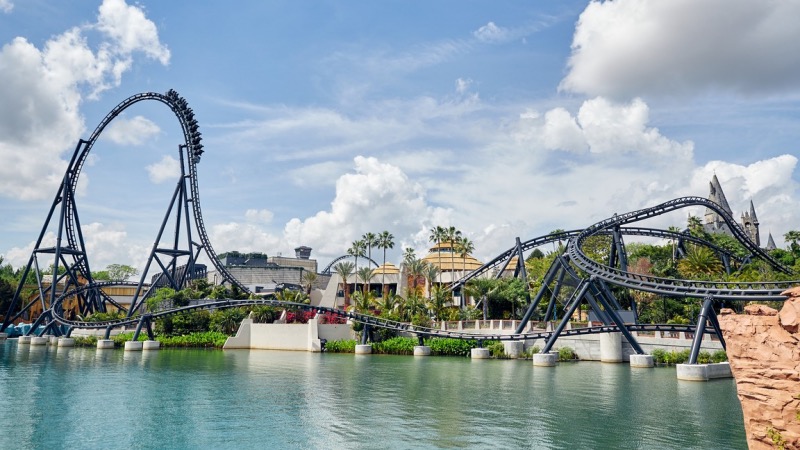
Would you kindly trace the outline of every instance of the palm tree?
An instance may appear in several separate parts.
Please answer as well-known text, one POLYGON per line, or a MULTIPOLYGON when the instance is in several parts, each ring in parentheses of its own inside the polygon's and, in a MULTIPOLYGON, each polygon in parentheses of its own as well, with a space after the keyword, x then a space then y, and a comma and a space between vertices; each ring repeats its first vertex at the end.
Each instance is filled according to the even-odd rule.
MULTIPOLYGON (((672 259, 673 263, 675 261, 676 253, 677 238, 673 236, 670 240, 672 245, 672 259)), ((681 231, 679 227, 673 226, 669 226, 667 230, 673 233, 680 233, 681 231)))
POLYGON ((800 246, 797 245, 800 240, 800 231, 791 230, 784 234, 784 240, 790 244, 790 249, 793 254, 797 255, 800 250, 800 246))
POLYGON ((499 289, 500 285, 499 283, 495 283, 495 280, 480 278, 475 278, 466 283, 465 290, 468 296, 480 298, 479 303, 482 303, 483 320, 488 320, 488 302, 489 296, 499 289))
POLYGON ((405 265, 410 264, 410 262, 416 259, 415 251, 412 247, 408 247, 403 250, 403 260, 402 264, 405 265))
POLYGON ((462 233, 453 226, 451 226, 445 230, 445 235, 450 244, 450 248, 451 264, 450 268, 451 274, 451 282, 454 281, 455 271, 454 267, 455 247, 457 241, 460 240, 462 233))
POLYGON ((456 243, 456 250, 459 254, 462 259, 462 277, 466 276, 466 257, 470 255, 475 249, 474 244, 469 238, 465 237, 461 237, 456 243))
MULTIPOLYGON (((348 303, 348 296, 347 287, 348 283, 347 281, 349 276, 353 274, 355 266, 353 262, 348 261, 344 261, 337 264, 333 267, 335 272, 339 275, 342 285, 342 289, 344 297, 344 302, 346 306, 348 303)), ((333 308, 336 309, 336 298, 335 296, 333 308)))
POLYGON ((437 226, 430 229, 429 241, 435 243, 435 246, 439 263, 441 263, 441 243, 445 238, 446 231, 442 226, 437 226))
POLYGON ((703 246, 693 245, 688 248, 686 256, 678 262, 678 270, 686 277, 692 279, 700 279, 707 278, 714 275, 719 275, 723 270, 723 266, 716 254, 710 249, 703 246))
POLYGON ((700 218, 696 216, 689 216, 687 220, 688 228, 693 236, 698 237, 702 237, 703 233, 703 225, 700 218))
POLYGON ((429 297, 428 308, 433 314, 437 320, 442 320, 443 318, 446 307, 446 303, 450 300, 450 296, 448 290, 441 286, 436 286, 433 290, 432 295, 429 297))
POLYGON ((373 306, 374 302, 374 298, 371 292, 362 292, 358 291, 353 293, 353 303, 350 310, 355 312, 364 314, 368 313, 373 306))
MULTIPOLYGON (((371 232, 368 232, 363 235, 361 240, 364 244, 366 248, 369 261, 371 261, 371 249, 377 246, 378 242, 378 236, 371 232)), ((367 265, 369 266, 369 262, 367 265)))
POLYGON ((403 266, 407 274, 412 277, 412 282, 411 291, 415 294, 419 295, 417 282, 420 276, 422 276, 425 268, 427 264, 425 261, 421 260, 415 258, 409 261, 404 262, 403 266))
POLYGON ((369 290, 370 281, 374 274, 374 270, 367 266, 357 269, 357 278, 361 279, 363 283, 362 291, 365 293, 369 290))
POLYGON ((386 259, 386 249, 392 249, 394 245, 394 236, 388 231, 385 230, 378 235, 377 246, 383 250, 383 266, 381 295, 384 296, 386 295, 385 289, 386 259))
POLYGON ((306 294, 309 296, 314 285, 318 281, 318 276, 316 272, 310 271, 305 271, 301 278, 302 283, 306 290, 306 294))
POLYGON ((423 262, 422 274, 426 280, 429 286, 428 291, 428 299, 430 300, 436 279, 440 273, 440 268, 433 264, 423 262))
MULTIPOLYGON (((364 257, 365 255, 366 246, 364 242, 359 240, 355 240, 357 241, 353 241, 351 248, 347 249, 347 254, 354 257, 355 261, 355 267, 354 269, 357 273, 358 269, 358 257, 364 257)), ((356 282, 356 290, 357 288, 357 280, 356 282)))

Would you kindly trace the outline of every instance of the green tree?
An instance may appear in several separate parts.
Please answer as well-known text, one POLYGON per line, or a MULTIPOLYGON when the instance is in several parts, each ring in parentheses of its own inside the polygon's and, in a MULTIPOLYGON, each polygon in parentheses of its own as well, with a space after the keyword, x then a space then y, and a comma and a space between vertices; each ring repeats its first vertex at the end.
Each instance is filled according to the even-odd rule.
POLYGON ((796 257, 800 256, 800 231, 795 230, 791 230, 784 234, 785 241, 789 243, 790 248, 789 248, 793 255, 796 257))
POLYGON ((428 287, 428 299, 430 302, 431 296, 435 286, 437 286, 436 281, 440 274, 440 269, 436 265, 422 261, 422 275, 426 280, 428 287))
POLYGON ((368 314, 373 307, 374 303, 374 297, 371 291, 361 292, 363 291, 357 291, 353 293, 352 298, 353 302, 351 306, 350 310, 354 312, 364 314, 368 314))
POLYGON ((394 236, 388 231, 385 230, 379 234, 377 246, 383 250, 383 263, 384 269, 382 275, 382 283, 381 290, 382 296, 386 296, 385 281, 386 267, 386 253, 387 249, 392 249, 394 246, 394 236))
POLYGON ((685 278, 692 279, 709 279, 715 275, 721 275, 723 269, 723 265, 712 250, 707 247, 696 245, 691 245, 687 250, 686 256, 678 262, 678 270, 685 278))
POLYGON ((455 250, 458 253, 462 260, 462 272, 461 276, 462 278, 466 276, 466 258, 475 250, 474 243, 468 238, 463 236, 457 240, 455 250))
POLYGON ((466 283, 465 290, 466 294, 470 297, 477 298, 479 299, 478 303, 481 304, 483 313, 483 320, 487 320, 489 308, 488 306, 489 296, 499 289, 499 286, 490 279, 482 278, 473 278, 466 283))
MULTIPOLYGON (((364 244, 366 248, 367 253, 368 261, 372 260, 371 255, 371 249, 377 246, 378 242, 378 236, 372 232, 368 232, 363 235, 361 240, 364 244)), ((367 266, 369 267, 369 261, 367 266)))
POLYGON ((310 271, 305 271, 301 277, 301 281, 305 289, 306 295, 310 295, 313 288, 318 279, 317 273, 310 271))
POLYGON ((128 265, 120 264, 109 264, 105 270, 107 271, 109 279, 112 281, 124 281, 139 274, 139 270, 128 265))
POLYGON ((455 281, 455 252, 456 242, 461 239, 462 233, 453 226, 449 226, 445 231, 445 236, 449 244, 449 248, 451 263, 450 269, 451 275, 450 282, 455 281))
MULTIPOLYGON (((355 264, 354 267, 355 272, 358 272, 358 258, 365 256, 366 245, 362 240, 353 241, 352 246, 347 250, 347 254, 354 257, 355 264)), ((355 290, 357 290, 357 280, 356 282, 355 290)))
MULTIPOLYGON (((349 304, 348 303, 348 278, 354 273, 355 264, 349 261, 344 261, 337 264, 333 267, 335 272, 337 273, 340 278, 342 285, 342 289, 344 300, 345 305, 349 304)), ((335 296, 333 308, 337 308, 336 298, 335 296)))
POLYGON ((363 284, 362 291, 366 293, 366 292, 370 291, 370 286, 371 280, 374 274, 374 270, 367 266, 360 268, 357 272, 357 278, 361 280, 363 284))

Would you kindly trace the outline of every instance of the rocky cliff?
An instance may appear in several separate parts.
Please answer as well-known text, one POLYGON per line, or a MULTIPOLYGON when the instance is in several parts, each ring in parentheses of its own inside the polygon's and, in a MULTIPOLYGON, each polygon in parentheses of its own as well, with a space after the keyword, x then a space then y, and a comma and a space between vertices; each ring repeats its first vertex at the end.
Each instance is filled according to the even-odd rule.
POLYGON ((731 310, 722 310, 719 320, 727 346, 727 353, 735 380, 739 399, 742 405, 747 439, 750 449, 769 449, 773 448, 800 449, 800 287, 783 292, 789 297, 779 312, 764 305, 746 305, 744 315, 732 314, 731 310))

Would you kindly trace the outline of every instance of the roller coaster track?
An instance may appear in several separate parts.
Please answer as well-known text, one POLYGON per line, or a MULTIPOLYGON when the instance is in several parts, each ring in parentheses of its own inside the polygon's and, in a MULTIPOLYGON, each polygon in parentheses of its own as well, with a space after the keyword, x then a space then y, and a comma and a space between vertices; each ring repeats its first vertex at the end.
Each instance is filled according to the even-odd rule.
MULTIPOLYGON (((320 273, 324 275, 331 275, 331 270, 335 264, 343 260, 351 258, 356 258, 351 255, 343 255, 338 257, 329 263, 320 273)), ((358 257, 368 261, 377 268, 379 264, 370 258, 363 256, 358 257)))
MULTIPOLYGON (((711 242, 687 233, 643 227, 620 227, 620 234, 630 236, 637 236, 686 241, 713 249, 719 255, 723 255, 742 264, 745 260, 724 248, 718 246, 711 242)), ((453 283, 453 288, 460 287, 470 280, 486 274, 508 263, 511 258, 517 255, 517 247, 512 247, 472 272, 453 283)), ((571 230, 537 237, 521 243, 521 248, 523 252, 548 244, 569 240, 580 235, 583 230, 571 230)), ((611 235, 611 230, 605 229, 598 232, 599 235, 611 235)))
POLYGON ((679 280, 636 274, 619 270, 593 260, 583 252, 581 245, 588 237, 600 234, 616 227, 691 206, 704 206, 713 210, 721 216, 730 228, 735 238, 753 255, 763 259, 782 272, 791 274, 791 271, 783 266, 752 242, 738 224, 717 204, 706 199, 697 197, 685 197, 672 200, 653 207, 614 216, 584 229, 568 242, 567 252, 572 263, 585 272, 612 284, 662 295, 701 298, 712 297, 719 300, 768 301, 782 301, 786 299, 780 293, 797 284, 799 281, 777 282, 717 282, 697 280, 679 280))
MULTIPOLYGON (((76 189, 80 173, 91 150, 105 128, 118 116, 128 108, 137 103, 144 101, 156 101, 164 104, 169 107, 179 121, 183 134, 185 151, 187 152, 188 176, 190 184, 192 212, 200 243, 196 245, 205 250, 211 262, 223 279, 235 285, 244 292, 250 292, 247 288, 231 275, 220 261, 210 242, 203 220, 200 202, 200 195, 198 181, 197 166, 204 151, 200 132, 192 109, 188 107, 188 103, 175 90, 170 90, 165 94, 151 92, 139 93, 124 100, 109 112, 97 126, 87 141, 83 142, 82 150, 73 163, 70 176, 72 193, 76 189)), ((71 247, 76 247, 79 236, 73 214, 69 214, 67 218, 68 226, 66 227, 68 239, 71 247)))
MULTIPOLYGON (((67 298, 80 294, 81 290, 90 289, 89 285, 64 294, 59 297, 53 310, 53 320, 71 329, 77 329, 111 329, 137 325, 143 320, 152 320, 200 310, 212 310, 248 306, 267 306, 310 311, 332 315, 371 326, 423 337, 431 337, 481 341, 509 341, 542 339, 549 340, 555 331, 534 331, 526 333, 500 334, 488 334, 461 332, 416 326, 408 323, 389 320, 366 314, 320 306, 269 299, 247 299, 243 300, 227 299, 144 314, 141 316, 111 321, 87 322, 66 319, 59 312, 61 303, 67 298)), ((631 331, 651 332, 658 331, 683 332, 695 332, 695 327, 691 325, 635 324, 627 324, 627 329, 631 331)), ((616 325, 605 325, 603 326, 584 327, 561 331, 559 336, 574 336, 615 332, 620 331, 616 325)), ((95 287, 110 286, 119 286, 120 283, 97 283, 95 287)))

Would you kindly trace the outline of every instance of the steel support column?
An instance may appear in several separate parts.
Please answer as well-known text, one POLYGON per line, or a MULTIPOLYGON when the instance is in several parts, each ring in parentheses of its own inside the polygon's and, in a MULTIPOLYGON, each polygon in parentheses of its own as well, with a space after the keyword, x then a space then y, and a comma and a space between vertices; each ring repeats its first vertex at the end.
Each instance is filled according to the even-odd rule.
POLYGON ((703 336, 705 331, 706 323, 709 314, 709 310, 712 310, 713 304, 713 297, 705 297, 698 319, 697 325, 691 349, 691 351, 688 363, 691 364, 697 364, 697 359, 699 354, 703 336))

